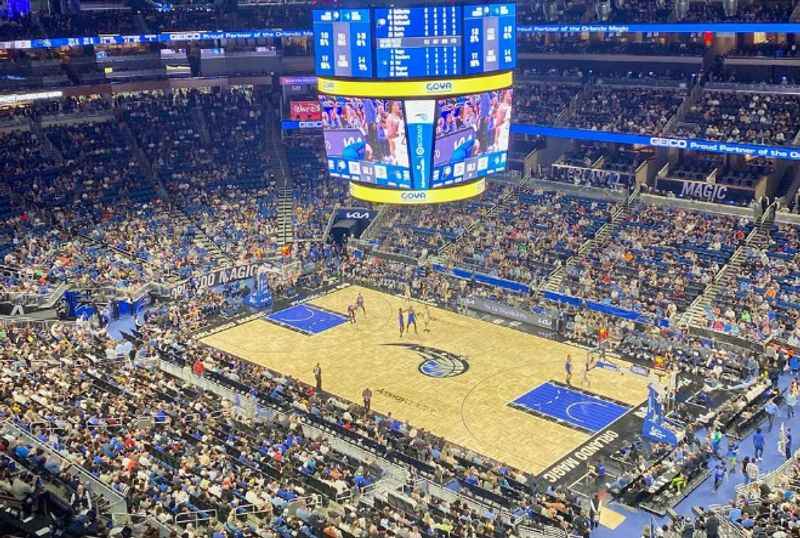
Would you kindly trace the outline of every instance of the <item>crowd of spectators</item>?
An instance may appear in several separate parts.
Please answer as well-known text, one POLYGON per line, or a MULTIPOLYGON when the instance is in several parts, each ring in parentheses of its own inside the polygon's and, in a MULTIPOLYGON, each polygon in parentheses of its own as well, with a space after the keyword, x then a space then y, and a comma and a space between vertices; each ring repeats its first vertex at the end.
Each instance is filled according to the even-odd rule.
POLYGON ((580 97, 574 114, 567 117, 566 124, 572 127, 600 131, 648 134, 661 134, 687 95, 686 89, 643 88, 597 85, 580 97))
POLYGON ((208 141, 201 136, 200 127, 192 113, 199 92, 178 90, 170 93, 158 91, 119 95, 115 97, 115 107, 122 111, 124 119, 131 129, 155 172, 171 189, 188 188, 190 184, 210 185, 224 181, 225 177, 224 163, 217 166, 212 163, 208 141))
POLYGON ((524 189, 515 191, 504 197, 499 205, 492 211, 486 213, 477 225, 468 230, 457 241, 449 257, 450 261, 458 266, 468 266, 481 272, 524 283, 537 287, 557 268, 569 258, 609 220, 612 203, 558 193, 524 189))
POLYGON ((737 5, 734 12, 726 12, 722 2, 688 2, 686 13, 678 13, 674 0, 654 3, 646 0, 625 0, 625 2, 610 2, 610 9, 607 17, 601 17, 595 4, 579 0, 554 5, 541 1, 527 2, 518 6, 518 18, 528 24, 535 23, 571 24, 580 23, 652 23, 667 22, 677 18, 683 22, 785 22, 789 20, 794 6, 792 2, 778 0, 772 1, 741 3, 737 5))
POLYGON ((780 43, 767 41, 767 42, 756 43, 747 45, 741 44, 734 49, 727 53, 727 57, 763 57, 786 58, 792 58, 797 56, 798 52, 798 48, 796 43, 780 43))
POLYGON ((119 126, 113 121, 59 124, 45 129, 45 134, 64 158, 57 176, 50 178, 42 177, 30 191, 30 195, 37 204, 48 206, 83 205, 98 202, 108 204, 135 191, 141 191, 149 183, 144 177, 119 126))
POLYGON ((327 175, 327 169, 325 157, 324 140, 320 133, 306 134, 301 131, 286 136, 283 140, 287 148, 287 165, 292 174, 294 184, 300 186, 311 186, 321 178, 327 175))
POLYGON ((603 248, 593 249, 567 268, 562 290, 570 295, 598 301, 661 319, 671 319, 685 310, 710 282, 744 239, 751 226, 746 219, 641 204, 628 210, 604 244, 603 248))
POLYGON ((187 278, 194 273, 203 273, 212 267, 212 260, 208 252, 194 241, 199 230, 192 224, 177 220, 175 215, 161 199, 154 199, 149 202, 141 204, 117 204, 98 209, 94 215, 79 214, 80 220, 68 224, 76 227, 81 235, 85 235, 100 244, 108 245, 119 251, 126 253, 132 258, 141 260, 168 273, 173 273, 182 278, 187 278))
POLYGON ((258 190, 235 188, 215 192, 187 191, 177 199, 182 208, 215 244, 237 263, 246 263, 265 259, 278 254, 277 194, 273 185, 258 190))
POLYGON ((484 193, 478 198, 463 202, 425 206, 408 210, 390 210, 390 215, 381 223, 375 238, 383 251, 414 257, 418 257, 437 254, 441 248, 459 238, 485 215, 496 207, 497 201, 501 199, 506 191, 504 186, 490 183, 484 193))
POLYGON ((647 151, 633 151, 625 149, 620 149, 619 151, 606 154, 603 166, 606 169, 628 174, 634 174, 644 161, 651 158, 653 154, 647 151))
POLYGON ((24 192, 23 185, 27 187, 32 183, 36 183, 37 178, 49 176, 56 170, 58 164, 55 155, 44 147, 43 142, 37 134, 29 130, 14 130, 0 133, 0 143, 4 151, 4 156, 0 163, 0 177, 20 192, 24 192))
POLYGON ((763 178, 771 175, 774 171, 774 165, 769 160, 761 158, 757 158, 746 162, 738 167, 729 166, 720 170, 716 179, 718 183, 740 188, 754 189, 763 178))
POLYGON ((797 95, 787 94, 744 92, 732 92, 705 90, 698 102, 690 107, 682 123, 675 133, 681 136, 695 137, 732 142, 743 142, 770 145, 783 145, 792 143, 800 128, 797 118, 800 113, 800 99, 797 95))
MULTIPOLYGON (((234 376, 241 370, 226 358, 176 340, 170 333, 153 334, 143 346, 130 348, 110 340, 103 330, 88 325, 72 329, 56 327, 52 330, 11 330, 3 344, 5 356, 16 356, 20 350, 29 361, 14 361, 3 371, 3 416, 16 418, 18 424, 126 498, 130 512, 150 514, 162 523, 187 520, 189 536, 200 536, 191 512, 211 509, 232 533, 240 524, 235 514, 245 506, 258 513, 259 527, 271 528, 283 537, 283 528, 299 531, 304 524, 299 517, 284 517, 283 510, 291 503, 304 505, 312 491, 331 491, 331 497, 346 496, 353 487, 366 487, 380 475, 369 462, 357 461, 332 449, 322 438, 306 436, 295 416, 285 415, 257 424, 243 422, 230 403, 209 392, 192 388, 152 366, 159 347, 174 355, 192 357, 194 371, 217 370, 234 376), (51 349, 61 350, 55 359, 51 349)), ((51 461, 50 455, 25 437, 8 439, 6 452, 17 465, 58 476, 64 469, 62 460, 51 461)), ((281 394, 280 383, 262 377, 257 392, 281 394)), ((151 316, 156 323, 162 315, 175 322, 193 314, 169 309, 151 316)), ((77 496, 75 508, 78 512, 86 498, 77 496)))
MULTIPOLYGON (((96 259, 101 276, 110 263, 118 267, 95 284, 108 287, 112 274, 126 291, 147 281, 153 267, 162 266, 170 276, 186 278, 211 269, 216 257, 203 246, 207 237, 234 263, 245 263, 279 256, 277 190, 275 175, 278 160, 269 141, 265 96, 248 86, 205 91, 143 92, 118 95, 114 100, 81 98, 41 102, 17 112, 20 117, 41 121, 45 128, 37 132, 21 128, 0 135, 9 151, 0 190, 5 231, 0 255, 12 254, 2 291, 44 295, 65 279, 60 265, 67 258, 80 276, 82 286, 88 276, 99 274, 89 262, 96 259), (20 204, 54 210, 65 242, 35 249, 37 255, 20 254, 26 242, 38 242, 40 234, 48 234, 54 216, 33 228, 20 219, 20 204), (75 234, 82 234, 95 244, 84 257, 71 256, 75 234), (156 194, 158 181, 149 181, 149 166, 170 192, 173 208, 156 194), (144 152, 145 164, 133 152, 137 146, 144 152), (31 228, 20 231, 20 222, 31 228), (54 273, 50 268, 53 264, 61 270, 54 273)), ((321 138, 317 135, 290 141, 292 151, 288 153, 294 184, 292 217, 297 239, 320 239, 334 207, 350 202, 344 182, 320 181, 325 166, 321 156, 321 138)), ((294 251, 298 259, 317 259, 321 249, 314 245, 294 251)))
POLYGON ((769 536, 779 538, 788 537, 795 533, 798 526, 797 517, 798 499, 797 482, 800 475, 800 463, 795 456, 774 478, 755 483, 718 510, 718 517, 724 517, 741 532, 748 536, 769 536))
POLYGON ((724 164, 724 158, 717 156, 700 156, 696 158, 685 158, 672 165, 668 173, 669 177, 676 178, 681 180, 700 181, 707 181, 709 177, 714 171, 722 168, 724 164))
POLYGON ((33 18, 30 14, 7 19, 6 13, 0 16, 0 40, 8 41, 44 37, 44 33, 42 29, 35 24, 33 18))
POLYGON ((581 85, 574 85, 528 81, 524 80, 517 80, 514 90, 514 122, 544 125, 555 125, 559 116, 581 90, 581 85))
POLYGON ((238 184, 253 186, 261 186, 266 175, 270 159, 264 144, 265 138, 266 122, 263 103, 264 96, 249 86, 216 91, 198 95, 197 106, 202 112, 210 140, 210 157, 217 166, 224 164, 226 178, 235 179, 238 184))
POLYGON ((40 119, 44 117, 48 117, 66 115, 79 115, 83 116, 100 115, 113 111, 113 101, 108 97, 104 95, 90 95, 88 96, 68 96, 55 99, 45 99, 32 102, 26 106, 13 109, 14 114, 28 116, 35 119, 40 119))
POLYGON ((598 161, 604 154, 604 149, 599 145, 588 143, 578 143, 574 149, 566 151, 559 161, 561 163, 573 166, 584 167, 590 167, 598 161))
POLYGON ((800 295, 796 292, 800 276, 796 261, 796 255, 800 246, 800 239, 796 226, 777 224, 769 231, 770 239, 768 244, 761 246, 754 244, 745 247, 744 258, 737 268, 732 285, 721 288, 713 304, 706 308, 705 315, 708 327, 714 330, 757 341, 763 341, 770 337, 775 337, 793 345, 800 345, 800 327, 796 322, 800 305, 800 295))
POLYGON ((66 230, 67 224, 63 213, 59 211, 55 216, 48 211, 30 211, 6 220, 3 224, 3 264, 5 268, 0 289, 6 293, 24 293, 33 297, 47 294, 58 285, 67 282, 75 288, 96 287, 109 287, 118 289, 121 293, 129 293, 135 288, 152 279, 158 268, 149 267, 104 245, 99 245, 66 230))
POLYGON ((665 42, 655 41, 646 41, 638 42, 622 40, 594 41, 583 40, 563 39, 557 41, 551 40, 545 40, 538 36, 532 36, 519 42, 520 50, 526 52, 556 54, 613 54, 643 56, 701 56, 705 50, 705 46, 702 42, 688 41, 665 42))
POLYGON ((168 11, 147 10, 141 14, 148 30, 152 32, 166 32, 176 30, 218 30, 231 31, 251 29, 279 28, 292 29, 303 29, 311 27, 311 13, 310 6, 295 4, 291 6, 275 4, 239 6, 236 10, 224 10, 217 6, 205 5, 184 6, 168 11))
POLYGON ((344 182, 333 179, 317 179, 309 184, 296 188, 293 198, 295 202, 293 224, 295 238, 301 240, 314 239, 318 240, 322 238, 331 216, 337 207, 363 207, 365 203, 349 199, 348 185, 344 182))
POLYGON ((549 22, 577 23, 583 21, 588 7, 584 1, 580 0, 569 0, 560 4, 556 4, 542 0, 532 0, 518 4, 517 11, 517 17, 520 22, 525 24, 549 22))
POLYGON ((760 2, 752 2, 745 4, 736 4, 737 9, 733 13, 729 13, 724 9, 723 2, 689 2, 689 8, 684 21, 689 22, 705 22, 709 21, 730 22, 770 22, 781 23, 789 20, 794 6, 792 1, 771 0, 760 2))
POLYGON ((37 19, 48 37, 54 38, 59 37, 71 37, 94 36, 99 34, 116 33, 128 35, 137 35, 143 33, 141 27, 136 26, 136 13, 129 9, 108 9, 104 10, 84 10, 74 14, 48 14, 40 13, 37 19))

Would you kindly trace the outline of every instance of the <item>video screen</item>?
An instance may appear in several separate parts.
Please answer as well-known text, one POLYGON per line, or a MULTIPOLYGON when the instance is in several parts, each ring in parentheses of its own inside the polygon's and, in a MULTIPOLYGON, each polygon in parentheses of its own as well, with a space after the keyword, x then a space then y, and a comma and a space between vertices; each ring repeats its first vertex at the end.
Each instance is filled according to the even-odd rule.
POLYGON ((469 180, 505 170, 509 143, 513 95, 512 88, 478 94, 440 99, 437 103, 438 114, 435 133, 432 187, 444 186, 469 180))
POLYGON ((321 109, 324 137, 329 173, 334 176, 384 186, 411 188, 411 178, 406 137, 406 122, 402 100, 324 96, 319 98, 321 109))
POLYGON ((296 121, 321 121, 321 114, 320 103, 317 101, 304 101, 290 101, 290 110, 289 119, 296 121))

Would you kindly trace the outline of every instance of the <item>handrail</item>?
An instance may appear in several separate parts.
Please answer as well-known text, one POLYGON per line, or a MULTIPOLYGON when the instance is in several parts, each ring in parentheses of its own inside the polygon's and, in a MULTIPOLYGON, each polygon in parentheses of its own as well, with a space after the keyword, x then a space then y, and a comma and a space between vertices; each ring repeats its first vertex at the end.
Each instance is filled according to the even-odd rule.
POLYGON ((379 206, 377 214, 375 218, 370 223, 366 228, 361 235, 362 240, 368 240, 371 236, 375 229, 381 225, 383 221, 389 213, 391 206, 385 204, 380 206, 379 206))
POLYGON ((9 302, 22 305, 24 307, 34 307, 42 309, 53 307, 67 289, 67 283, 60 283, 51 291, 47 293, 25 292, 4 292, 0 293, 0 302, 9 302), (24 302, 27 298, 35 299, 31 302, 24 302))
POLYGON ((199 522, 204 521, 218 520, 217 509, 210 509, 208 510, 201 510, 176 514, 174 519, 175 525, 183 525, 191 523, 196 524, 199 522))
POLYGON ((787 460, 775 469, 767 473, 761 475, 751 482, 738 485, 735 490, 737 495, 746 495, 748 489, 756 488, 762 484, 766 483, 771 486, 774 485, 774 479, 785 473, 787 469, 795 464, 800 454, 800 448, 792 454, 792 457, 787 460))
POLYGON ((87 489, 91 493, 104 499, 108 504, 108 511, 112 514, 127 513, 127 502, 122 495, 103 483, 96 477, 81 467, 73 463, 60 453, 38 439, 19 425, 15 424, 10 418, 1 423, 7 430, 11 430, 10 434, 19 437, 24 437, 26 441, 44 450, 59 461, 63 473, 73 473, 87 489))
POLYGON ((167 524, 159 520, 153 515, 146 513, 113 512, 109 513, 116 525, 121 525, 130 523, 135 518, 141 518, 146 524, 152 528, 156 528, 159 532, 159 538, 168 538, 177 530, 172 526, 167 524))

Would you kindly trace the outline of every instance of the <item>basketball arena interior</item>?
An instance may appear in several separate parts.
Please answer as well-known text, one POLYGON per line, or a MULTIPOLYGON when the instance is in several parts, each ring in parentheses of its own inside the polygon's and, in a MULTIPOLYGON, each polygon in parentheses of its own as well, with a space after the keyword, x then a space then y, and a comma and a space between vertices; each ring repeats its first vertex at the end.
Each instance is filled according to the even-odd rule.
POLYGON ((0 0, 0 538, 96 537, 179 538, 800 538, 800 421, 795 413, 800 387, 800 4, 794 0, 527 0, 474 3, 457 0, 0 0))

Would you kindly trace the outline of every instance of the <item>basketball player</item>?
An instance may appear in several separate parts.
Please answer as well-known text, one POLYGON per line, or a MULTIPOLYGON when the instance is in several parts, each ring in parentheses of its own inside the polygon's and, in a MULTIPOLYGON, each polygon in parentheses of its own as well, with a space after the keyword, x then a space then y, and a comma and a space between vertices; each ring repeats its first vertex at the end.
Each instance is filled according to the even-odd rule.
POLYGON ((583 376, 582 380, 582 384, 589 386, 591 385, 589 377, 589 372, 593 367, 593 361, 590 353, 587 353, 585 359, 583 376))
POLYGON ((351 304, 350 303, 347 307, 347 316, 349 319, 351 324, 355 324, 356 322, 356 306, 351 304))
POLYGON ((571 387, 572 375, 572 368, 573 370, 571 354, 567 354, 566 360, 564 364, 566 384, 571 387))
POLYGON ((356 299, 356 308, 360 308, 362 311, 365 317, 366 317, 366 313, 363 295, 359 292, 356 299))
POLYGON ((389 148, 389 162, 392 164, 401 164, 402 160, 400 150, 405 143, 403 140, 405 128, 401 110, 401 101, 392 101, 390 105, 390 111, 385 120, 385 130, 389 148))
POLYGON ((418 331, 416 321, 416 315, 412 305, 407 311, 407 317, 406 332, 408 333, 412 324, 414 325, 415 335, 418 335, 418 331))
POLYGON ((424 312, 424 332, 426 333, 430 333, 430 327, 429 329, 431 318, 430 313, 428 305, 425 305, 424 312))
POLYGON ((404 317, 402 308, 398 308, 398 319, 400 334, 401 339, 404 333, 405 326, 404 321, 404 317))

